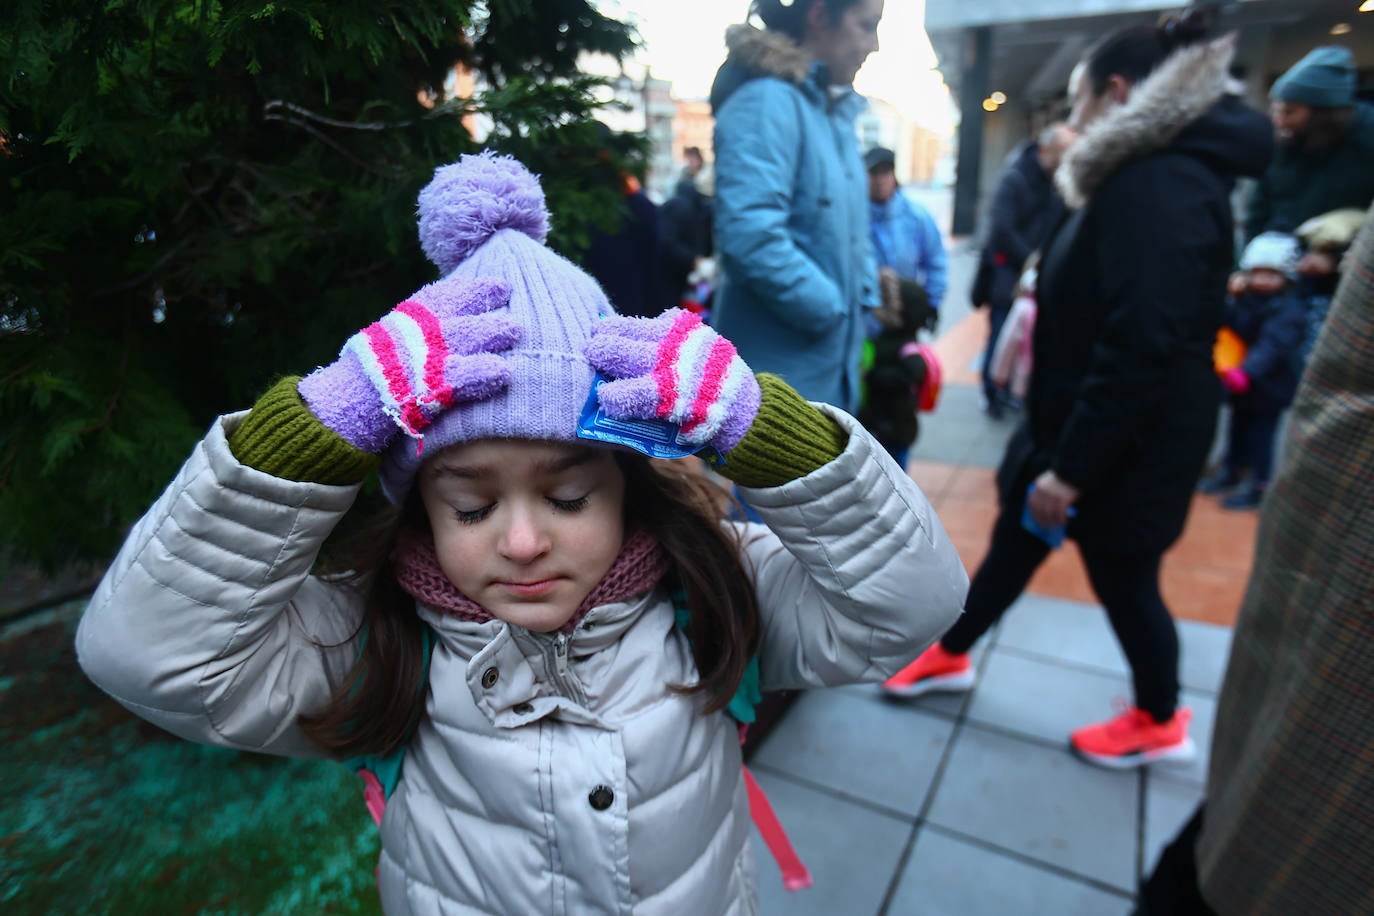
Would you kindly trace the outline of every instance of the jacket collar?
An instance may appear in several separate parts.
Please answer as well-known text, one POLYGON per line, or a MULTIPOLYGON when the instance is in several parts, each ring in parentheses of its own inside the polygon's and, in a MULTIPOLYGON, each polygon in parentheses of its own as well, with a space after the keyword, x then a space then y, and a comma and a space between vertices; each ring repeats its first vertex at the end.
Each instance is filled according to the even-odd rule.
POLYGON ((1124 163, 1166 149, 1188 125, 1200 118, 1226 93, 1228 70, 1237 43, 1233 33, 1212 42, 1186 48, 1171 55, 1155 71, 1135 86, 1127 102, 1107 113, 1087 129, 1067 153, 1056 175, 1056 184, 1069 208, 1082 208, 1102 183, 1124 163))

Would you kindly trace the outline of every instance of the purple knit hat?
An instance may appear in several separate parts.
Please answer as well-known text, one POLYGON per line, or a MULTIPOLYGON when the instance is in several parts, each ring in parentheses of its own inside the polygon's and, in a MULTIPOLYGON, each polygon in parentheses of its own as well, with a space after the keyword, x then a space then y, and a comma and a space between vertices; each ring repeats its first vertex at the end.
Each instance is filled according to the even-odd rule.
POLYGON ((424 431, 423 444, 410 436, 398 436, 385 453, 379 474, 384 494, 395 505, 404 501, 422 461, 450 444, 487 438, 577 441, 576 424, 592 384, 593 370, 583 352, 596 320, 615 313, 604 293, 590 276, 543 245, 550 223, 538 179, 513 158, 484 151, 439 168, 418 198, 419 234, 423 250, 445 277, 416 293, 414 298, 436 300, 468 288, 475 279, 501 281, 511 289, 509 305, 504 311, 522 330, 520 341, 505 355, 513 373, 509 387, 489 399, 462 403, 445 411, 424 431))

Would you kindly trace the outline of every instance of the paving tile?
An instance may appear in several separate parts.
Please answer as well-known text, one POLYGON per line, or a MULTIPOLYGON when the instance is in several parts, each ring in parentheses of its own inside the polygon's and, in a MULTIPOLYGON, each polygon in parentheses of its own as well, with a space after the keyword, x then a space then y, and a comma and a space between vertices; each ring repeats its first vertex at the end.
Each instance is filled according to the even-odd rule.
POLYGON ((962 468, 952 477, 950 486, 945 495, 947 499, 970 502, 997 507, 997 490, 994 472, 982 468, 967 468, 962 468))
POLYGON ((1033 577, 1025 593, 1070 600, 1093 605, 1097 604, 1097 597, 1090 584, 1076 546, 1070 543, 1063 548, 1052 552, 1033 577))
POLYGON ((1130 698, 1130 681, 1123 675, 1073 668, 994 648, 984 665, 979 685, 968 711, 969 720, 1067 747, 1068 737, 1072 730, 1113 715, 1113 698, 1130 698))
POLYGON ((1153 870, 1163 849, 1174 837, 1191 816, 1203 796, 1203 788, 1155 778, 1152 774, 1147 776, 1144 842, 1142 853, 1143 877, 1148 876, 1153 870))
POLYGON ((881 814, 763 772, 755 773, 800 856, 812 873, 815 884, 807 890, 790 893, 783 888, 775 863, 755 829, 750 833, 759 880, 760 912, 769 916, 828 916, 839 914, 862 916, 876 913, 895 872, 912 828, 910 823, 881 814))
POLYGON ((948 534, 958 533, 978 538, 985 542, 989 541, 992 529, 999 513, 996 505, 981 501, 959 500, 946 496, 937 508, 937 513, 948 534))
POLYGON ((1000 848, 1130 892, 1136 883, 1138 773, 1102 770, 1074 759, 1069 753, 966 725, 959 733, 928 816, 929 822, 1000 848))
POLYGON ((1184 688, 1202 692, 1218 693, 1223 680, 1232 642, 1233 631, 1227 627, 1193 621, 1180 620, 1178 626, 1181 647, 1180 670, 1180 681, 1184 688))
POLYGON ((1248 580, 1248 573, 1210 567, 1174 563, 1165 566, 1161 573, 1161 590, 1166 603, 1176 618, 1201 621, 1226 626, 1233 626, 1243 600, 1248 580))
POLYGON ((887 913, 893 916, 1047 916, 1123 916, 1132 911, 1132 899, 989 850, 928 827, 922 829, 887 913))
POLYGON ((962 464, 970 447, 970 441, 944 437, 927 436, 927 431, 923 429, 921 436, 911 453, 913 458, 920 461, 962 464))
POLYGON ((1113 673, 1128 674, 1129 670, 1102 608, 1097 605, 1033 595, 1023 595, 1004 617, 1000 625, 999 646, 1037 654, 1047 658, 1096 668, 1113 673))
POLYGON ((981 532, 950 530, 947 526, 946 531, 957 551, 968 573, 971 578, 981 564, 989 549, 989 537, 986 531, 981 532))
POLYGON ((1165 566, 1176 560, 1184 561, 1192 564, 1236 571, 1244 577, 1251 565, 1258 524, 1258 512, 1233 512, 1221 509, 1217 497, 1198 495, 1193 500, 1185 529, 1179 540, 1166 555, 1165 566))
POLYGON ((796 702, 752 758, 755 764, 819 784, 914 818, 920 812, 954 726, 951 721, 883 700, 875 691, 811 690, 796 702))
POLYGON ((1005 453, 1005 441, 998 438, 980 440, 964 453, 964 461, 967 465, 979 468, 994 469, 999 466, 1005 453))
POLYGON ((960 466, 953 464, 911 459, 907 466, 908 473, 932 502, 938 504, 951 482, 960 472, 960 466))

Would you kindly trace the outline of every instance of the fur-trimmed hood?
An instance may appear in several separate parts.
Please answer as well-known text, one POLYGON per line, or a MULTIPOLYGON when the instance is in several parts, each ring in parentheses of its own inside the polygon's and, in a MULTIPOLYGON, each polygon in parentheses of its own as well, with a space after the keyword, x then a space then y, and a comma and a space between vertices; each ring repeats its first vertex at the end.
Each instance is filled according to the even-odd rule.
POLYGON ((1228 69, 1235 52, 1235 35, 1231 33, 1217 40, 1178 51, 1165 60, 1155 71, 1135 86, 1125 104, 1113 109, 1089 126, 1066 154, 1054 180, 1069 208, 1082 208, 1103 182, 1126 163, 1174 146, 1207 159, 1219 170, 1247 176, 1262 175, 1273 146, 1268 121, 1232 98, 1233 105, 1220 104, 1228 94, 1228 69))
MULTIPOLYGON (((748 24, 735 24, 726 29, 727 58, 718 70, 710 95, 712 110, 718 110, 740 85, 760 77, 773 77, 794 85, 818 102, 826 100, 826 69, 786 35, 758 28, 748 24)), ((840 100, 853 100, 847 104, 862 105, 862 98, 851 90, 840 100)))

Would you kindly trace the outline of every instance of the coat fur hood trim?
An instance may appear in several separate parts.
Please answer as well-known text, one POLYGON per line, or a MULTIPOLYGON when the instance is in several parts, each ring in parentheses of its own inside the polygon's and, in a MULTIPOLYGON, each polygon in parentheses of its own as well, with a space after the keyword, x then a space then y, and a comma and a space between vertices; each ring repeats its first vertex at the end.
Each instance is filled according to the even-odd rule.
POLYGON ((726 32, 726 43, 729 61, 747 70, 781 79, 798 85, 806 80, 812 61, 811 57, 792 40, 785 35, 760 29, 747 24, 738 24, 729 27, 726 32))
POLYGON ((1055 176, 1056 185, 1069 207, 1077 210, 1085 205, 1099 186, 1124 163, 1167 148, 1185 128, 1206 113, 1227 91, 1228 69, 1235 52, 1236 40, 1233 32, 1217 40, 1176 51, 1134 88, 1125 104, 1106 113, 1083 133, 1066 154, 1055 176))

